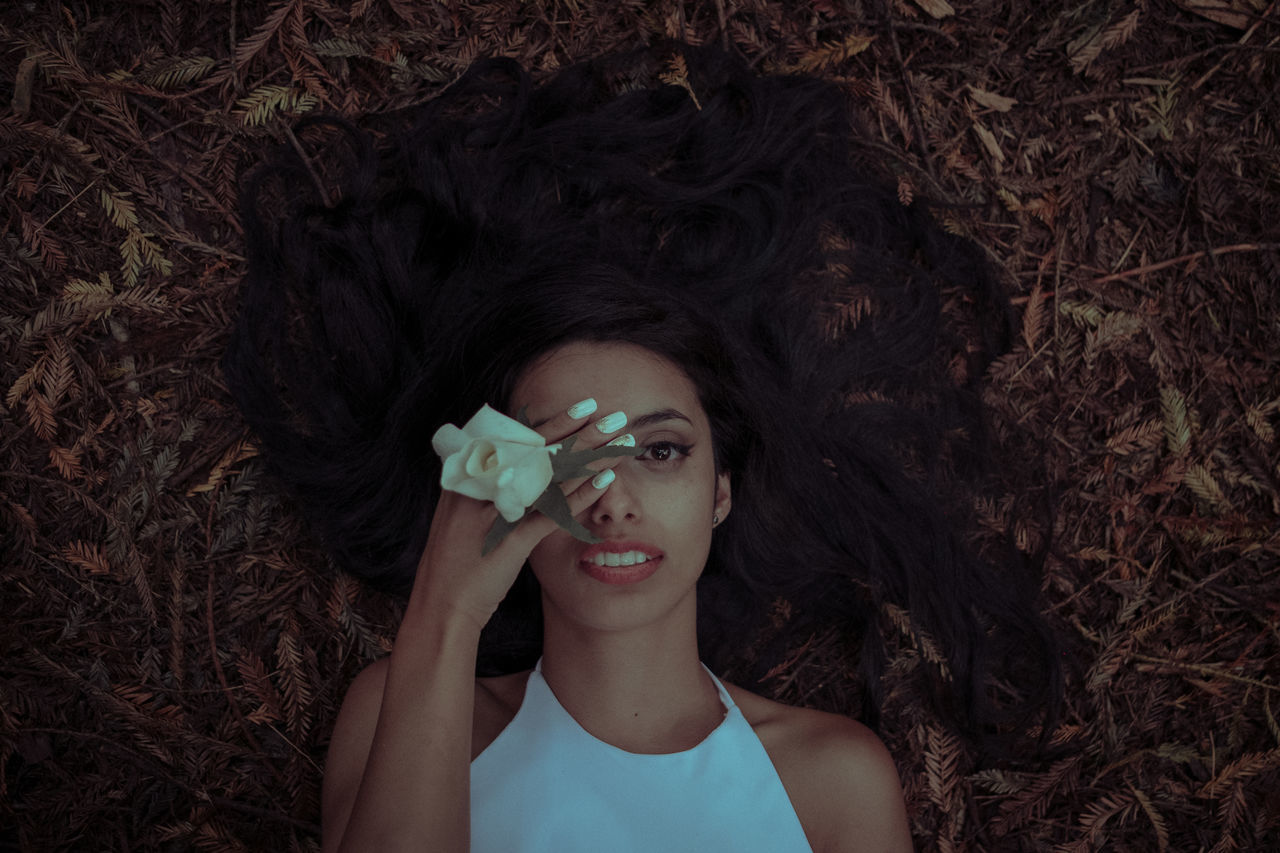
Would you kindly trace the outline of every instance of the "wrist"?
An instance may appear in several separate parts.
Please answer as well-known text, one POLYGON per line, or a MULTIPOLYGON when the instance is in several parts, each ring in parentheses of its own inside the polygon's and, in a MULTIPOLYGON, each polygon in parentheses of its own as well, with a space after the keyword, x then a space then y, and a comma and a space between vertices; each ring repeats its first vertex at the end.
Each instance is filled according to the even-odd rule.
POLYGON ((479 636, 491 613, 486 613, 432 592, 423 585, 415 587, 407 604, 399 631, 429 632, 432 638, 438 641, 445 640, 457 642, 474 641, 478 646, 479 636))

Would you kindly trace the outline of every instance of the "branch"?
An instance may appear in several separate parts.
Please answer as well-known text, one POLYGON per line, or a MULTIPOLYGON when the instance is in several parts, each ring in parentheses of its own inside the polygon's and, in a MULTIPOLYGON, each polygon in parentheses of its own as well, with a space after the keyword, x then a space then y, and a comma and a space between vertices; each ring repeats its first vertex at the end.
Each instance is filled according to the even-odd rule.
POLYGON ((1200 251, 1154 263, 1122 272, 1101 276, 1093 279, 1092 284, 1099 284, 1143 275, 1185 262, 1199 259, 1203 257, 1246 251, 1263 251, 1280 250, 1280 243, 1242 243, 1214 249, 1200 251))

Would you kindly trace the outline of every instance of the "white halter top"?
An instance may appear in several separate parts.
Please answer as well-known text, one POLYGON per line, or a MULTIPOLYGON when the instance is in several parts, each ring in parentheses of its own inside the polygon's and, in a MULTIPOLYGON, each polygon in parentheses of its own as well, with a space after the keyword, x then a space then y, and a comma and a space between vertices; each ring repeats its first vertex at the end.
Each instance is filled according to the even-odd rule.
POLYGON ((497 738, 471 763, 471 850, 475 853, 664 853, 730 851, 737 853, 812 853, 798 818, 764 746, 720 682, 710 673, 727 713, 720 725, 692 749, 670 754, 633 754, 591 736, 560 704, 540 673, 541 659, 530 676, 519 712, 497 738))

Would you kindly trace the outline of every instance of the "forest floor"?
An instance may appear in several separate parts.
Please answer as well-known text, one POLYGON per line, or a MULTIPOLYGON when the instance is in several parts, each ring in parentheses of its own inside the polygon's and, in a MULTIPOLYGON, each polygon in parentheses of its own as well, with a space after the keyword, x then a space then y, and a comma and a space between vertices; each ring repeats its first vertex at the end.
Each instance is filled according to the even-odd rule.
MULTIPOLYGON (((261 465, 218 369, 245 264, 236 207, 238 179, 305 112, 377 115, 431 97, 481 55, 512 55, 539 73, 604 52, 673 38, 731 46, 762 72, 805 71, 835 80, 848 91, 901 198, 930 197, 947 225, 989 249, 1023 318, 1017 345, 990 368, 986 394, 1011 465, 996 489, 976 506, 986 535, 1008 535, 1030 554, 1051 543, 1042 587, 1046 613, 1061 636, 1067 695, 1051 762, 987 765, 942 725, 891 691, 881 732, 900 766, 919 850, 1280 850, 1280 490, 1280 4, 1271 0, 994 0, 951 6, 944 0, 425 2, 402 0, 156 0, 146 3, 15 0, 0 10, 0 394, 0 650, 0 850, 318 850, 321 769, 336 710, 355 672, 391 647, 400 605, 335 572, 261 465), (1052 530, 1027 510, 1054 497, 1052 530)), ((800 649, 774 692, 790 702, 839 705, 843 673, 817 642, 800 649)), ((928 649, 907 633, 897 645, 891 674, 929 665, 928 649)))

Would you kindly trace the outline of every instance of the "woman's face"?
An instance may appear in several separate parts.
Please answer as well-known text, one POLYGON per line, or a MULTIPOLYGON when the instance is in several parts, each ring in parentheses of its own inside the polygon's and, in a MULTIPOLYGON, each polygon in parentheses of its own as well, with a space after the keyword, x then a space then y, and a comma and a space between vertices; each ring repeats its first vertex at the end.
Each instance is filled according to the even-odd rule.
POLYGON ((530 365, 516 384, 509 407, 514 413, 527 405, 530 421, 536 424, 591 396, 599 405, 586 424, 618 411, 626 413, 627 425, 613 435, 632 434, 643 453, 639 457, 622 459, 615 468, 616 479, 578 520, 603 543, 593 547, 558 529, 533 550, 528 562, 543 588, 544 612, 595 630, 624 630, 656 622, 683 605, 693 610, 695 584, 705 565, 711 543, 713 515, 725 519, 730 507, 729 475, 716 475, 709 422, 691 380, 671 361, 639 346, 622 343, 574 342, 551 351, 530 365), (632 560, 636 551, 650 557, 637 567, 598 565, 632 560))

